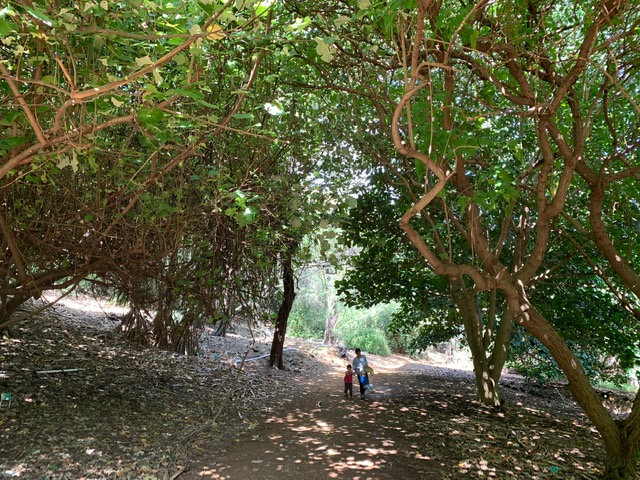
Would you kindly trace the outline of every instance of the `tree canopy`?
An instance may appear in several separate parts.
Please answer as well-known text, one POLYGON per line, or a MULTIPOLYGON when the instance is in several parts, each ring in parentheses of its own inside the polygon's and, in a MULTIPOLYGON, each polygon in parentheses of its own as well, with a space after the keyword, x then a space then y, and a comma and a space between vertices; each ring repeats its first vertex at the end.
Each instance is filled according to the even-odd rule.
POLYGON ((553 357, 570 382, 573 394, 605 441, 607 479, 634 476, 640 440, 640 399, 627 419, 617 423, 603 407, 575 347, 598 343, 631 367, 637 360, 640 311, 638 176, 638 67, 638 8, 623 0, 574 2, 563 0, 444 3, 432 0, 362 0, 309 2, 241 0, 188 2, 33 0, 7 2, 0 12, 0 169, 2 249, 0 329, 22 319, 12 315, 20 304, 48 289, 66 290, 84 280, 106 284, 128 299, 132 309, 126 323, 129 333, 189 353, 204 321, 224 323, 239 310, 278 320, 281 337, 294 296, 293 264, 304 234, 315 232, 324 251, 355 201, 348 189, 359 184, 362 204, 353 214, 351 242, 364 242, 361 259, 371 263, 371 282, 350 293, 357 304, 402 297, 414 313, 438 307, 417 297, 420 290, 450 297, 472 348, 481 399, 497 404, 499 377, 515 324, 537 339, 553 357), (398 272, 375 268, 375 255, 390 255, 398 272), (151 332, 140 330, 142 312, 156 311, 151 332))

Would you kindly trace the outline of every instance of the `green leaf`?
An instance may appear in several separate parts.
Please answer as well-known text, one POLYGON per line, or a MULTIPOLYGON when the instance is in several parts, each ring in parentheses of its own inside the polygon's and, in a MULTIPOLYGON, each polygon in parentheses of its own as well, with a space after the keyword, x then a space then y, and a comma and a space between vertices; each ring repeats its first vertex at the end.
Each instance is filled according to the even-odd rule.
POLYGON ((46 13, 36 7, 30 7, 26 5, 21 6, 32 16, 38 20, 44 23, 48 26, 57 26, 57 22, 48 17, 46 13))
POLYGON ((173 57, 173 61, 179 66, 186 64, 188 61, 186 55, 182 54, 178 54, 173 57))
POLYGON ((474 29, 473 29, 471 33, 469 38, 471 47, 474 49, 476 48, 478 37, 479 39, 480 33, 478 30, 474 29))
POLYGON ((57 167, 61 170, 67 167, 71 167, 74 172, 77 172, 79 164, 77 152, 76 150, 73 150, 71 159, 68 155, 60 155, 57 163, 57 167))
POLYGON ((153 109, 146 108, 142 108, 138 113, 138 119, 142 124, 147 125, 160 126, 164 119, 166 114, 158 108, 151 108, 153 109))
POLYGON ((237 204, 244 208, 245 205, 245 200, 247 199, 247 195, 243 192, 241 190, 237 190, 234 192, 234 196, 237 204))
POLYGON ((426 172, 426 168, 425 164, 421 161, 415 158, 414 162, 416 173, 416 180, 420 182, 423 182, 425 178, 426 172))
POLYGON ((214 6, 203 2, 198 2, 198 6, 208 15, 206 16, 213 16, 214 12, 214 6))
POLYGON ((340 26, 346 23, 352 18, 344 15, 341 15, 334 20, 334 24, 339 27, 340 26))
POLYGON ((250 222, 254 221, 257 216, 257 210, 253 207, 249 207, 244 208, 243 215, 246 222, 246 223, 250 223, 250 222))
POLYGON ((4 37, 8 36, 11 32, 16 31, 18 31, 18 27, 13 22, 0 18, 0 36, 4 37))
POLYGON ((163 81, 163 79, 159 72, 159 69, 154 69, 152 72, 153 75, 157 85, 161 85, 163 81))
POLYGON ((316 38, 315 40, 317 44, 316 49, 317 54, 321 57, 322 60, 328 63, 333 59, 334 55, 334 51, 335 47, 334 47, 321 38, 316 38))
POLYGON ((26 142, 28 138, 22 137, 8 137, 0 140, 0 149, 6 150, 10 150, 26 142))
POLYGON ((204 96, 202 92, 194 89, 180 88, 182 89, 171 89, 166 91, 168 96, 178 95, 182 95, 195 100, 201 100, 204 96))
POLYGON ((148 56, 144 56, 144 57, 135 58, 135 62, 138 67, 144 67, 142 66, 153 64, 153 63, 152 59, 148 56))
POLYGON ((261 2, 256 6, 255 11, 255 15, 258 17, 266 15, 271 7, 271 2, 270 2, 264 1, 266 2, 261 2))
POLYGON ((95 157, 93 153, 90 153, 87 158, 89 164, 93 170, 93 171, 97 171, 99 168, 99 167, 95 159, 95 157))

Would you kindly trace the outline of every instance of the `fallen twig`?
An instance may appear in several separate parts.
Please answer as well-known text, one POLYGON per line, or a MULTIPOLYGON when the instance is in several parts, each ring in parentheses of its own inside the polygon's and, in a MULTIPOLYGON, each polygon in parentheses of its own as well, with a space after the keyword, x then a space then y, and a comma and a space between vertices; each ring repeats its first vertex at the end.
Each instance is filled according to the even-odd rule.
POLYGON ((85 368, 72 368, 70 369, 56 369, 50 370, 36 371, 37 374, 49 374, 66 373, 75 372, 79 371, 86 370, 85 368))
POLYGON ((182 474, 186 469, 186 467, 181 467, 177 472, 170 477, 169 478, 168 480, 174 480, 182 474))
MULTIPOLYGON (((247 362, 257 360, 263 358, 270 357, 270 352, 269 354, 265 354, 257 357, 253 357, 248 359, 246 359, 246 354, 243 359, 238 359, 237 358, 236 363, 243 362, 247 362)), ((295 347, 288 347, 282 350, 284 351, 282 352, 294 350, 301 351, 299 348, 295 347)))

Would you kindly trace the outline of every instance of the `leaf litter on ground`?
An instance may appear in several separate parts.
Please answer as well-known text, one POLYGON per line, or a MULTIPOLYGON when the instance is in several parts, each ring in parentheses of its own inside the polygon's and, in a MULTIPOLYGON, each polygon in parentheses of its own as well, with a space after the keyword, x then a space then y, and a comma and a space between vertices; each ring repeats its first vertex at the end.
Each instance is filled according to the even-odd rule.
MULTIPOLYGON (((199 357, 189 357, 135 345, 116 333, 117 323, 104 310, 92 311, 86 306, 92 299, 79 299, 76 303, 58 305, 13 328, 13 335, 0 340, 0 390, 13 394, 13 405, 0 409, 0 474, 7 478, 88 479, 126 478, 145 479, 202 478, 202 466, 237 451, 238 469, 251 462, 266 476, 261 430, 275 418, 305 408, 301 418, 318 422, 317 416, 335 426, 345 422, 344 412, 333 403, 341 389, 341 371, 349 360, 341 358, 338 349, 294 339, 287 340, 286 372, 271 370, 266 363, 272 334, 268 329, 253 330, 254 337, 240 330, 223 338, 205 332, 199 357)), ((388 383, 376 394, 380 401, 371 404, 383 429, 390 423, 407 444, 400 454, 406 461, 394 464, 392 473, 408 479, 420 477, 425 470, 442 478, 482 477, 495 478, 597 478, 603 459, 600 439, 571 398, 566 385, 536 386, 513 374, 503 377, 502 390, 507 403, 504 409, 492 409, 476 403, 472 372, 432 366, 409 358, 368 356, 388 383)), ((300 458, 306 458, 308 445, 302 435, 283 429, 283 445, 300 451, 300 458)), ((332 457, 352 448, 331 432, 324 431, 318 442, 334 441, 332 457)), ((302 465, 309 469, 318 468, 317 461, 302 465)), ((348 423, 339 428, 347 433, 354 427, 348 423)), ((288 478, 275 472, 273 478, 288 478)), ((289 457, 296 461, 295 450, 289 457)))

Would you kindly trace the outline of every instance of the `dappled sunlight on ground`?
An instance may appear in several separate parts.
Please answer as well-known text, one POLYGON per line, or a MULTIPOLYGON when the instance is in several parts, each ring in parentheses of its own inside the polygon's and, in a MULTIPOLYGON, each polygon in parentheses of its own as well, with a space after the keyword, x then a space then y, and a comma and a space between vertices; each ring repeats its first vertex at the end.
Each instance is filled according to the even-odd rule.
POLYGON ((342 374, 352 354, 343 359, 337 349, 299 342, 285 352, 285 370, 272 370, 264 358, 270 347, 265 333, 254 343, 239 329, 226 339, 205 335, 199 358, 134 347, 114 333, 118 323, 98 305, 99 313, 90 315, 58 304, 40 315, 37 322, 17 326, 18 335, 1 339, 0 381, 13 396, 14 404, 0 410, 0 472, 6 477, 65 479, 76 478, 122 478, 180 480, 310 480, 333 479, 365 480, 493 478, 514 480, 598 478, 601 474, 602 448, 600 438, 571 398, 567 385, 539 386, 507 373, 501 380, 505 408, 486 407, 475 401, 475 380, 470 370, 439 367, 398 355, 388 360, 368 355, 376 371, 372 378, 376 391, 363 400, 344 397, 342 374), (250 358, 240 371, 237 360, 249 351, 250 358))
POLYGON ((493 478, 523 479, 582 478, 596 471, 587 458, 592 458, 595 439, 584 426, 584 417, 576 422, 533 405, 506 410, 482 406, 475 399, 475 382, 470 372, 442 373, 438 370, 406 367, 386 374, 381 368, 372 379, 377 391, 363 401, 356 397, 347 398, 326 386, 340 384, 340 374, 336 372, 321 385, 313 384, 290 402, 284 403, 279 413, 272 414, 252 432, 238 442, 238 449, 221 452, 212 463, 186 479, 255 480, 299 480, 342 479, 359 480, 493 478), (576 443, 577 431, 582 432, 582 442, 576 443))
POLYGON ((417 451, 417 445, 412 445, 413 439, 420 435, 418 429, 408 430, 401 417, 410 409, 404 405, 398 408, 392 403, 388 389, 382 384, 376 386, 377 391, 364 401, 335 394, 324 397, 319 408, 314 396, 302 397, 294 409, 281 416, 272 416, 265 421, 261 434, 252 437, 252 442, 262 443, 262 447, 251 451, 262 450, 263 454, 258 458, 244 460, 246 467, 242 475, 228 473, 229 467, 222 458, 216 466, 201 471, 202 478, 229 480, 241 479, 246 474, 262 479, 268 478, 267 468, 284 475, 280 478, 293 478, 299 473, 302 479, 321 478, 316 475, 309 477, 306 472, 322 470, 322 478, 346 478, 364 480, 387 478, 400 478, 394 470, 394 465, 403 464, 406 468, 407 460, 411 459, 416 473, 425 470, 432 458, 417 451))

